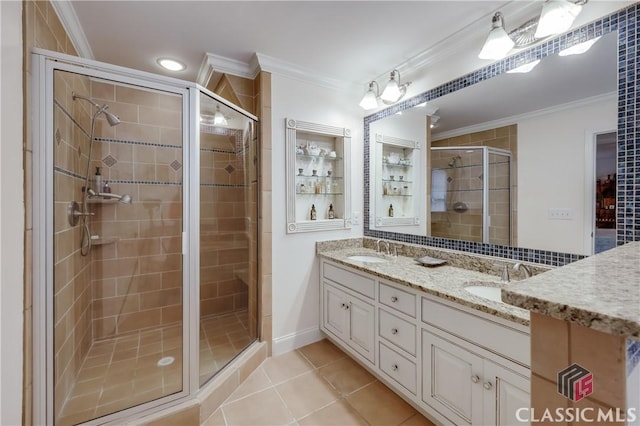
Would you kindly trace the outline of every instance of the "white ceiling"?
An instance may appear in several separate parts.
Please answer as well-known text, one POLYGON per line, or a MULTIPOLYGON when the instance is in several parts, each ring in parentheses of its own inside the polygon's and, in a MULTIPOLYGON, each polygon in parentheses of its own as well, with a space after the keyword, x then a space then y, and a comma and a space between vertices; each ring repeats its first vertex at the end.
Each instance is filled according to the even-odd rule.
MULTIPOLYGON (((248 64, 255 52, 313 71, 315 74, 345 82, 361 85, 388 72, 423 52, 442 45, 442 41, 470 27, 481 29, 485 35, 490 27, 490 16, 513 1, 222 1, 107 1, 77 0, 71 2, 95 59, 114 64, 195 81, 206 52, 248 64), (154 61, 161 56, 168 56, 186 63, 187 69, 179 74, 162 71, 154 61)), ((477 41, 479 49, 483 41, 480 36, 477 41)))

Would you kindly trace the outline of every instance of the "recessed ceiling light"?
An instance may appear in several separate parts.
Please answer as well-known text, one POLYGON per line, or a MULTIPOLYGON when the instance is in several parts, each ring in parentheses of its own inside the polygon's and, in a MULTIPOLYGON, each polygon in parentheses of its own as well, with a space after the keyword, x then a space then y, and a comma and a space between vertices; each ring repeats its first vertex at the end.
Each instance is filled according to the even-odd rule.
POLYGON ((172 59, 166 58, 158 58, 157 63, 164 68, 171 71, 181 71, 185 69, 186 69, 186 65, 178 61, 172 59))

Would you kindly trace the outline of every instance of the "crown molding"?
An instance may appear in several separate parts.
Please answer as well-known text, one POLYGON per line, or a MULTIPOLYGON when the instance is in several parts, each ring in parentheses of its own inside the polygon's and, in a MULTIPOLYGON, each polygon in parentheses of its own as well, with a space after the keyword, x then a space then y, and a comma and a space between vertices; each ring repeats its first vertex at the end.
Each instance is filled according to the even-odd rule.
POLYGON ((582 99, 529 112, 478 124, 464 127, 449 131, 440 133, 432 141, 436 141, 482 131, 488 130, 513 124, 523 120, 563 111, 570 109, 574 109, 594 104, 617 99, 617 92, 610 92, 582 99))
POLYGON ((81 57, 89 59, 95 59, 90 45, 86 37, 83 29, 73 7, 73 6, 69 0, 57 0, 55 1, 49 1, 51 5, 61 22, 70 40, 78 54, 81 57))
POLYGON ((263 54, 256 52, 248 63, 228 58, 210 53, 206 53, 198 73, 197 83, 205 87, 214 72, 229 74, 245 78, 254 79, 262 71, 285 76, 294 79, 324 87, 337 90, 345 90, 349 91, 362 89, 352 83, 320 75, 309 69, 263 54))

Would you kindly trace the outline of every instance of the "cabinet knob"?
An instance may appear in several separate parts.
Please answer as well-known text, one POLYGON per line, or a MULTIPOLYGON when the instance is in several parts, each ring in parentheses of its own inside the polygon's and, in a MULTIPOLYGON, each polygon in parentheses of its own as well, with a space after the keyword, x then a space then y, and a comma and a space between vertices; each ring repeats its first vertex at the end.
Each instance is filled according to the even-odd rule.
POLYGON ((344 309, 349 310, 351 306, 351 302, 349 302, 346 306, 346 308, 344 309))
POLYGON ((471 377, 471 381, 474 383, 478 383, 480 379, 478 375, 474 375, 471 377))
POLYGON ((486 390, 491 390, 492 388, 492 383, 490 382, 485 382, 483 386, 486 390))
POLYGON ((395 303, 396 301, 397 303, 398 298, 396 296, 392 296, 391 298, 391 302, 395 303))
POLYGON ((397 371, 399 367, 398 366, 397 364, 393 364, 391 368, 392 368, 393 371, 397 371))
POLYGON ((346 303, 342 303, 341 306, 343 309, 346 309, 346 303))
POLYGON ((398 329, 396 328, 392 328, 391 331, 392 334, 394 335, 398 334, 398 329))

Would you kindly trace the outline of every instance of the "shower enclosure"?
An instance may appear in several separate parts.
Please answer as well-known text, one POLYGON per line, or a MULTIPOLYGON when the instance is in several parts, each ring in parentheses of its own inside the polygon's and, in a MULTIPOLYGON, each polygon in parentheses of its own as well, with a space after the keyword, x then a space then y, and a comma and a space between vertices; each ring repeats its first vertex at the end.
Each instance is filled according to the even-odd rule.
POLYGON ((84 423, 99 424, 132 416, 159 405, 192 395, 257 338, 257 279, 258 191, 256 118, 195 84, 38 50, 34 55, 34 244, 34 402, 36 423, 62 425, 84 423))
POLYGON ((512 170, 511 153, 506 150, 484 146, 463 146, 459 147, 431 147, 431 236, 511 246, 514 242, 512 212, 512 170))

